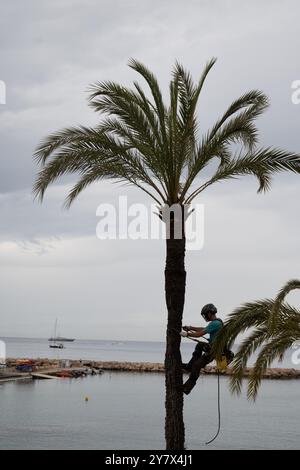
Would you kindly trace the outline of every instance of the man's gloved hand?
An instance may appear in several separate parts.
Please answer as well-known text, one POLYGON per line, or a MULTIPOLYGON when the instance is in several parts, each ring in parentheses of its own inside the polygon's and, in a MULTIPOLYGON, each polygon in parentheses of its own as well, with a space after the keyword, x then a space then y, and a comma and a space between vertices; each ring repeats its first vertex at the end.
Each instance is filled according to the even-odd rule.
POLYGON ((183 331, 180 332, 180 335, 183 337, 188 337, 188 332, 183 330, 183 331))
POLYGON ((181 328, 185 331, 193 330, 192 329, 192 327, 190 326, 184 326, 181 328))

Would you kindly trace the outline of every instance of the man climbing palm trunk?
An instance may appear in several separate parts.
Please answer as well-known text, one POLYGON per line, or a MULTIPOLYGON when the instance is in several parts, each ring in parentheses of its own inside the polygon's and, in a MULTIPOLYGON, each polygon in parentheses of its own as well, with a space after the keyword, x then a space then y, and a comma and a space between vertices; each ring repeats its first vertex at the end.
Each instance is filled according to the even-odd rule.
MULTIPOLYGON (((182 365, 185 370, 189 372, 189 378, 185 383, 183 387, 184 394, 188 395, 195 386, 200 374, 201 369, 202 369, 216 358, 212 347, 215 340, 222 334, 223 322, 221 319, 216 317, 217 309, 212 303, 209 303, 204 306, 201 311, 201 315, 208 324, 206 327, 186 326, 183 327, 183 332, 180 333, 182 337, 200 338, 208 334, 209 338, 208 343, 201 341, 199 341, 195 348, 193 355, 189 363, 182 365)), ((234 354, 226 347, 224 347, 222 353, 226 360, 227 365, 233 360, 234 354)))
MULTIPOLYGON (((35 195, 43 199, 47 187, 63 175, 70 173, 78 175, 78 180, 67 197, 65 206, 69 207, 74 200, 88 185, 106 179, 124 182, 134 185, 153 199, 160 208, 178 203, 181 208, 190 204, 203 191, 212 184, 245 175, 254 175, 259 180, 259 192, 269 190, 272 174, 284 170, 300 172, 300 155, 272 148, 257 148, 257 131, 255 120, 268 106, 267 97, 258 90, 249 91, 233 102, 208 132, 200 136, 196 113, 196 106, 206 78, 216 59, 212 59, 206 66, 198 82, 194 83, 190 74, 177 62, 174 67, 169 89, 170 93, 168 106, 164 102, 156 77, 141 63, 132 59, 129 65, 144 78, 151 91, 150 98, 146 95, 139 83, 135 82, 132 90, 112 81, 95 83, 91 88, 90 106, 103 117, 99 124, 94 127, 79 127, 67 128, 51 135, 37 147, 35 156, 41 167, 34 186, 35 195), (202 171, 206 166, 217 160, 217 170, 208 179, 202 171)), ((167 323, 166 372, 166 444, 169 449, 184 449, 184 440, 182 378, 180 367, 180 337, 177 332, 181 329, 185 291, 185 270, 184 265, 185 237, 177 238, 171 236, 167 241, 167 256, 165 276, 165 286, 168 315, 167 323)))

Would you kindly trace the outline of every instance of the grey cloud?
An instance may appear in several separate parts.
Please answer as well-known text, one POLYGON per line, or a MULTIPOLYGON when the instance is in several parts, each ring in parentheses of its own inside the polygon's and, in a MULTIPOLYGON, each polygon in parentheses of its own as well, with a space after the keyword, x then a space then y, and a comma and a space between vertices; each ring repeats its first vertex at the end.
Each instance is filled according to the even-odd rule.
POLYGON ((295 21, 298 4, 293 1, 289 2, 290 8, 283 9, 280 2, 272 2, 272 21, 270 21, 270 2, 258 2, 236 7, 237 2, 205 2, 191 1, 188 5, 178 2, 172 2, 172 10, 167 2, 104 1, 70 2, 29 2, 25 4, 18 2, 7 3, 2 9, 0 34, 3 47, 1 59, 1 78, 7 82, 8 104, 0 109, 0 147, 2 166, 0 181, 0 192, 31 186, 35 169, 31 159, 34 148, 40 140, 52 130, 72 124, 95 122, 96 118, 87 107, 85 90, 89 84, 98 79, 115 79, 129 84, 134 76, 126 66, 129 57, 134 56, 146 62, 158 75, 166 91, 172 63, 177 56, 198 76, 205 61, 213 55, 219 56, 219 62, 210 77, 201 104, 200 113, 205 128, 214 120, 232 99, 249 88, 260 87, 272 97, 272 108, 261 122, 263 142, 274 144, 296 149, 298 142, 299 107, 291 104, 291 81, 297 78, 298 69, 295 64, 297 55, 297 30, 295 21), (273 60, 275 50, 280 51, 273 60), (18 128, 18 139, 14 137, 18 128), (15 25, 13 35, 11 24, 15 25))

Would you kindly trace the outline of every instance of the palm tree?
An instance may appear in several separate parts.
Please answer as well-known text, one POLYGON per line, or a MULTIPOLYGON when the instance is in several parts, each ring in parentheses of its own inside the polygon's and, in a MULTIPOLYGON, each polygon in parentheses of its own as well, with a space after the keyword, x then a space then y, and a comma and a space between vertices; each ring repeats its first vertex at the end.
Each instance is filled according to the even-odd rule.
POLYGON ((216 353, 220 353, 226 344, 232 344, 236 337, 240 334, 250 329, 250 333, 242 342, 239 347, 232 365, 232 375, 230 381, 230 388, 233 393, 240 394, 242 385, 244 368, 245 368, 250 357, 254 352, 259 351, 258 355, 249 377, 247 394, 249 399, 255 400, 261 382, 262 376, 267 367, 276 359, 282 360, 286 351, 292 346, 294 342, 300 340, 300 323, 299 319, 300 311, 284 302, 285 298, 289 292, 296 289, 300 289, 300 280, 291 280, 283 286, 274 300, 267 299, 245 304, 235 310, 229 317, 215 345, 216 353))
MULTIPOLYGON (((165 105, 157 79, 143 64, 133 59, 128 65, 143 77, 150 89, 150 98, 146 95, 139 83, 134 82, 134 87, 130 89, 111 81, 95 83, 90 90, 90 106, 102 115, 102 121, 95 127, 85 127, 67 128, 49 136, 36 150, 35 157, 41 167, 34 186, 34 193, 42 200, 47 187, 65 173, 79 174, 79 179, 67 196, 66 203, 67 208, 86 186, 103 179, 111 179, 132 184, 148 194, 161 208, 175 204, 179 205, 184 218, 185 209, 199 194, 212 184, 245 175, 255 175, 259 182, 259 193, 269 189, 272 174, 285 170, 300 172, 300 155, 273 148, 257 148, 257 129, 253 121, 268 107, 268 99, 262 92, 255 90, 246 93, 233 102, 210 130, 199 138, 196 111, 197 103, 206 78, 216 59, 212 59, 207 64, 198 82, 194 83, 190 74, 179 63, 175 64, 169 89, 170 93, 169 103, 165 105), (204 169, 215 159, 219 163, 212 177, 205 178, 204 169)), ((167 449, 184 449, 183 403, 180 337, 177 332, 181 330, 185 295, 186 274, 185 267, 185 236, 184 223, 181 237, 174 236, 175 220, 170 217, 170 235, 166 241, 165 294, 168 313, 167 323, 165 367, 166 373, 166 413, 165 428, 167 449)))

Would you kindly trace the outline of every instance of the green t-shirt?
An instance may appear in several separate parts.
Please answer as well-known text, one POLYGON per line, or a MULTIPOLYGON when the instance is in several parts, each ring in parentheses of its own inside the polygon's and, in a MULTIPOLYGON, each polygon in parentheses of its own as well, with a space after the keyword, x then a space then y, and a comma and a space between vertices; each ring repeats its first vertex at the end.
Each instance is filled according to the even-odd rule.
POLYGON ((204 334, 209 334, 209 341, 211 344, 214 340, 218 332, 222 327, 223 325, 221 321, 217 319, 216 319, 212 321, 206 326, 206 327, 204 331, 206 333, 204 334))

